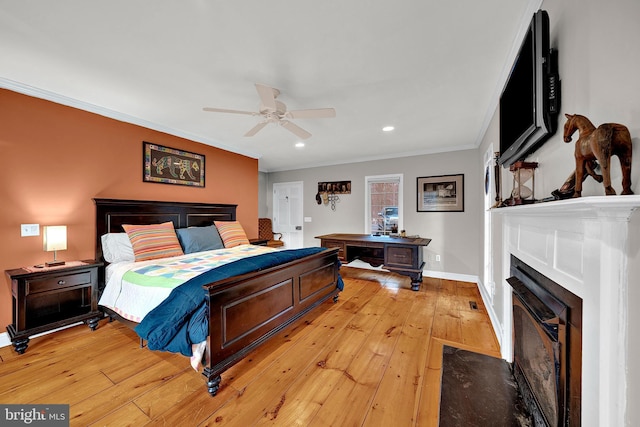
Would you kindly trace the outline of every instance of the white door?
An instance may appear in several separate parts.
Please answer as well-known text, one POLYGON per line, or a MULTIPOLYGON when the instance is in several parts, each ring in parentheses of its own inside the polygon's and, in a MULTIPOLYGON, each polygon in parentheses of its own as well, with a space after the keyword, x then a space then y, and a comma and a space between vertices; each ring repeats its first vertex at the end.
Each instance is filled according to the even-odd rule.
POLYGON ((273 225, 273 231, 282 233, 285 244, 285 248, 294 249, 303 247, 303 182, 290 182, 288 183, 279 183, 273 184, 273 213, 272 217, 273 225))

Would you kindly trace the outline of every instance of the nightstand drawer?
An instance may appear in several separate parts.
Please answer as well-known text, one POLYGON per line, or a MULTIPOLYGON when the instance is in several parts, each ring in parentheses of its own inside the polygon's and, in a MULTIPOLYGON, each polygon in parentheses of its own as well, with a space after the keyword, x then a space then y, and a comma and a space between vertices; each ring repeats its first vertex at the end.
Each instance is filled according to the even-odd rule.
POLYGON ((91 271, 86 271, 73 274, 62 275, 58 276, 27 281, 27 286, 26 293, 29 294, 64 288, 74 286, 86 284, 91 284, 91 271))

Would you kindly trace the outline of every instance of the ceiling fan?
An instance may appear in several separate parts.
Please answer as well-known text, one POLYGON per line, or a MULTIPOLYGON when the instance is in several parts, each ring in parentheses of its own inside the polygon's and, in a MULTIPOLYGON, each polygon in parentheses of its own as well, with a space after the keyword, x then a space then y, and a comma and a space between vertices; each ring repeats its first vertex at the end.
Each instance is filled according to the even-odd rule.
POLYGON ((287 111, 286 105, 276 99, 280 92, 279 90, 262 84, 256 83, 255 85, 261 101, 258 112, 254 112, 237 110, 205 107, 204 111, 262 116, 264 119, 247 132, 244 136, 249 137, 253 136, 269 123, 277 123, 300 138, 305 139, 309 138, 312 134, 287 119, 328 118, 332 118, 336 116, 335 109, 331 108, 309 109, 287 111))

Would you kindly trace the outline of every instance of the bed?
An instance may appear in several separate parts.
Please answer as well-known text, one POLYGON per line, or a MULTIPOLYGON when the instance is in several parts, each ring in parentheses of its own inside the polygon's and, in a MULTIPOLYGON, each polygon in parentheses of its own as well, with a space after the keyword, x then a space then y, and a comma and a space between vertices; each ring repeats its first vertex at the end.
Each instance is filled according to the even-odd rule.
MULTIPOLYGON (((203 373, 209 395, 215 396, 220 386, 221 374, 280 331, 329 299, 337 300, 341 284, 337 249, 316 248, 316 252, 280 264, 206 283, 198 287, 206 304, 205 314, 208 318, 208 338, 205 352, 203 373)), ((106 233, 123 233, 123 224, 157 224, 171 221, 176 229, 180 228, 209 226, 215 221, 236 221, 236 205, 200 203, 146 201, 111 199, 94 199, 96 207, 96 241, 95 256, 97 260, 104 260, 101 238, 106 233)), ((110 318, 119 320, 131 327, 139 326, 137 322, 125 319, 116 312, 106 307, 100 307, 110 318)), ((105 268, 99 274, 100 292, 104 292, 105 280, 105 268)))

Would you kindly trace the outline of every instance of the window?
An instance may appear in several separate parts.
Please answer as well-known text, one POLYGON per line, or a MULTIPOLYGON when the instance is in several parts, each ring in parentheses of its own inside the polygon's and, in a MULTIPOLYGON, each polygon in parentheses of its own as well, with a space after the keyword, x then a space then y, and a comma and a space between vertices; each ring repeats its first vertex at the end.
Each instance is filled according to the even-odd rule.
POLYGON ((381 234, 386 235, 398 233, 402 226, 402 174, 395 175, 370 176, 365 178, 366 182, 366 187, 365 234, 381 234))

